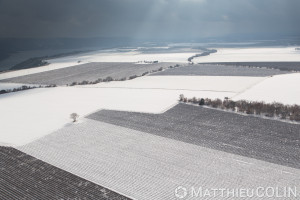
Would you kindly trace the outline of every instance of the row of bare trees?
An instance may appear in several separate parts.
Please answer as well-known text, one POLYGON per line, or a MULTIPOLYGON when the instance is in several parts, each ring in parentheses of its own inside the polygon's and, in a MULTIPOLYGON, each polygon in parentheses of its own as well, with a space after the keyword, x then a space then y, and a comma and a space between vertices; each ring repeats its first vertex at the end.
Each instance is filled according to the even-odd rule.
POLYGON ((185 95, 180 95, 179 100, 182 102, 208 106, 210 107, 233 111, 248 114, 259 115, 263 115, 267 117, 274 117, 282 119, 287 119, 293 121, 300 121, 300 105, 285 105, 281 103, 273 102, 275 103, 269 103, 254 101, 238 100, 240 101, 233 101, 227 98, 223 100, 219 99, 199 98, 194 97, 192 98, 187 98, 183 96, 185 95))
POLYGON ((94 81, 86 81, 86 80, 79 82, 72 82, 71 84, 67 84, 67 86, 83 85, 88 85, 97 84, 103 82, 119 81, 123 81, 127 79, 126 78, 118 79, 113 79, 113 78, 109 76, 103 79, 100 78, 94 81))
POLYGON ((209 55, 217 52, 217 50, 213 49, 209 50, 208 50, 200 54, 197 54, 188 58, 188 62, 192 62, 193 59, 197 57, 208 56, 209 55))
POLYGON ((3 94, 14 92, 16 92, 26 90, 38 88, 45 88, 56 87, 55 83, 54 85, 38 86, 28 86, 24 85, 20 87, 11 89, 1 90, 0 91, 0 95, 3 94))

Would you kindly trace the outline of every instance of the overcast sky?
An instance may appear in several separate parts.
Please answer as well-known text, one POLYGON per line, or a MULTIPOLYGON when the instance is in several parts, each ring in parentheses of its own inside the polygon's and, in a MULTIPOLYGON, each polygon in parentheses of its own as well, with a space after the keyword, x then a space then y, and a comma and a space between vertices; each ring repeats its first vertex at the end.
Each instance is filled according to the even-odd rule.
POLYGON ((183 38, 187 39, 211 37, 219 37, 243 34, 252 35, 300 35, 300 0, 0 0, 0 37, 29 37, 36 38, 59 37, 115 37, 148 38, 161 38, 178 39, 183 38))

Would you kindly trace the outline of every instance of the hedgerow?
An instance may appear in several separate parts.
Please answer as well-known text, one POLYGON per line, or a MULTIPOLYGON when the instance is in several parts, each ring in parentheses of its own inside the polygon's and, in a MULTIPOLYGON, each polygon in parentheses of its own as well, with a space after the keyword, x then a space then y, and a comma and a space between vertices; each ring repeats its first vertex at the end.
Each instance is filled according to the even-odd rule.
POLYGON ((252 115, 263 115, 263 116, 276 118, 285 119, 293 121, 300 121, 300 105, 285 105, 281 103, 276 102, 270 103, 266 103, 262 101, 250 101, 244 100, 234 101, 227 98, 223 100, 219 99, 199 98, 194 97, 192 98, 188 98, 181 94, 179 98, 180 102, 196 104, 202 106, 206 106, 214 108, 242 113, 252 115))
POLYGON ((48 85, 44 86, 40 85, 41 86, 28 86, 24 85, 20 87, 11 89, 1 90, 0 91, 0 95, 3 94, 15 92, 26 90, 38 88, 45 88, 56 87, 56 85, 54 84, 52 85, 48 85))

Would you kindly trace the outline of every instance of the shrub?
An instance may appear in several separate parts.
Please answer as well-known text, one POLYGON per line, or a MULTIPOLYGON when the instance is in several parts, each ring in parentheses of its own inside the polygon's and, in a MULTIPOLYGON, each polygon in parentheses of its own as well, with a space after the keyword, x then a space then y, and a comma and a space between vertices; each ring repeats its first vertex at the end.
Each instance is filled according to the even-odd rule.
POLYGON ((252 104, 254 108, 255 112, 255 114, 260 115, 261 115, 262 111, 263 113, 264 102, 253 102, 253 104, 252 104))
POLYGON ((296 114, 294 114, 290 116, 290 120, 295 121, 300 121, 300 114, 298 113, 296 114))
POLYGON ((254 110, 252 106, 250 105, 249 105, 246 110, 246 114, 254 114, 254 110))
POLYGON ((80 83, 78 84, 81 85, 85 85, 89 84, 89 82, 85 80, 80 83))
POLYGON ((236 102, 230 100, 226 100, 222 102, 224 103, 223 104, 224 108, 230 110, 235 111, 236 106, 236 102))
POLYGON ((112 77, 109 76, 107 77, 102 81, 105 82, 110 82, 114 80, 112 77))
POLYGON ((222 100, 220 99, 214 99, 216 100, 212 100, 211 103, 212 107, 215 108, 220 108, 222 104, 222 100))
POLYGON ((97 84, 103 81, 101 78, 99 78, 93 82, 93 84, 97 84))
POLYGON ((179 99, 179 101, 184 101, 184 97, 185 98, 183 94, 180 94, 179 99))
POLYGON ((205 105, 211 106, 212 102, 211 99, 206 98, 205 101, 205 105))
POLYGON ((28 86, 23 85, 20 90, 27 90, 28 88, 28 86))
POLYGON ((74 82, 70 84, 70 86, 74 86, 77 85, 77 82, 74 82))
POLYGON ((299 121, 300 121, 300 106, 296 105, 294 105, 290 107, 290 120, 299 121))
POLYGON ((240 100, 242 101, 237 101, 236 104, 237 109, 238 107, 238 111, 244 113, 247 109, 247 102, 244 100, 240 100))
POLYGON ((199 103, 199 102, 196 97, 193 97, 191 101, 191 102, 195 104, 199 103))
POLYGON ((138 77, 137 75, 132 75, 134 76, 130 76, 129 79, 130 80, 134 79, 138 77))
POLYGON ((79 117, 80 116, 76 113, 72 113, 70 116, 70 118, 74 121, 72 122, 76 122, 79 117))
POLYGON ((205 100, 202 98, 201 97, 199 104, 201 106, 205 105, 205 100))

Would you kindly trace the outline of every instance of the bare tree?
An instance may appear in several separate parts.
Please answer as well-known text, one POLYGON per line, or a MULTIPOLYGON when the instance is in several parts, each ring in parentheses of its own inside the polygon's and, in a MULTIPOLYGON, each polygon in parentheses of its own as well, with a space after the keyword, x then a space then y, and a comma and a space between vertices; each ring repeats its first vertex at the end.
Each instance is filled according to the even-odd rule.
POLYGON ((72 122, 76 122, 79 117, 80 116, 76 113, 72 113, 70 116, 70 118, 74 121, 72 122))
POLYGON ((183 94, 180 94, 179 99, 179 101, 183 101, 185 97, 184 96, 183 94))

